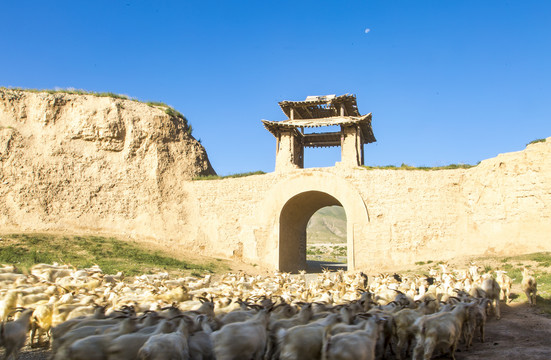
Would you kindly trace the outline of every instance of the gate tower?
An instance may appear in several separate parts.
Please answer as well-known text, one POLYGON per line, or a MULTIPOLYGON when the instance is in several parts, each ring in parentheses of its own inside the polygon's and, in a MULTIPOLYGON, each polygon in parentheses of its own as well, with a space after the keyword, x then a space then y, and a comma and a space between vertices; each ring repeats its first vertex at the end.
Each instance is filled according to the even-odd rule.
POLYGON ((262 120, 265 128, 273 134, 276 139, 276 159, 275 172, 293 169, 300 169, 304 167, 304 147, 326 147, 341 146, 341 165, 352 167, 364 165, 364 157, 363 144, 376 142, 371 126, 372 114, 360 115, 357 106, 355 95, 346 94, 339 96, 334 95, 318 96, 308 96, 305 101, 283 101, 278 104, 289 119, 282 121, 274 121, 262 120), (321 132, 305 133, 303 128, 323 127, 325 126, 340 126, 340 131, 334 132, 321 132))

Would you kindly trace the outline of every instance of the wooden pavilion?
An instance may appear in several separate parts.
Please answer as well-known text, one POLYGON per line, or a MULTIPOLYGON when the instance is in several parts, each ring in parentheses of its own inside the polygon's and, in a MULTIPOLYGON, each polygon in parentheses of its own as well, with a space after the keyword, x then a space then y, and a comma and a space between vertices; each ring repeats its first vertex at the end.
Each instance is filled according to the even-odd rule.
POLYGON ((276 150, 276 171, 304 167, 304 147, 326 147, 341 146, 341 160, 340 164, 348 166, 359 166, 364 164, 363 144, 376 142, 371 126, 372 114, 360 115, 357 106, 355 95, 346 94, 339 96, 332 95, 322 96, 308 96, 305 101, 283 101, 278 104, 289 119, 282 121, 274 121, 262 120, 265 128, 273 134, 277 141, 276 150), (305 133, 304 128, 316 128, 325 126, 340 126, 340 131, 334 132, 321 132, 305 133))

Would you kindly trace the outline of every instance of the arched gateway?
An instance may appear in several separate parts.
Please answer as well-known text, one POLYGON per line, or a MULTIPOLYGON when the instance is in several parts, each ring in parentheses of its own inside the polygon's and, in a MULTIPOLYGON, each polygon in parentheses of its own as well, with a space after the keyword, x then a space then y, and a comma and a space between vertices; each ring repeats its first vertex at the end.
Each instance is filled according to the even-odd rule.
MULTIPOLYGON (((351 167, 363 165, 364 161, 363 145, 376 141, 371 126, 371 113, 362 116, 358 110, 355 96, 346 94, 341 96, 330 95, 324 96, 308 96, 305 101, 283 101, 278 104, 288 119, 280 122, 263 120, 264 127, 276 137, 276 172, 284 172, 304 168, 304 147, 341 147, 341 161, 338 166, 351 167), (304 128, 319 128, 329 126, 340 126, 340 132, 316 132, 306 133, 304 128)), ((308 177, 300 176, 278 184, 267 201, 268 221, 275 221, 272 225, 273 233, 271 237, 276 243, 268 247, 272 249, 272 266, 282 271, 295 272, 306 268, 306 227, 311 216, 318 210, 326 206, 339 205, 344 208, 347 219, 347 245, 348 269, 355 269, 354 246, 355 232, 367 223, 368 217, 364 202, 357 190, 341 178, 320 172, 308 177)))
POLYGON ((306 267, 306 228, 309 218, 318 210, 326 206, 341 205, 344 209, 347 219, 347 265, 350 270, 355 268, 355 237, 369 222, 368 212, 364 202, 358 190, 345 180, 335 175, 320 171, 312 176, 305 177, 298 175, 277 184, 270 192, 263 205, 263 219, 267 228, 271 230, 267 246, 270 251, 267 258, 271 266, 282 271, 295 272, 306 267))

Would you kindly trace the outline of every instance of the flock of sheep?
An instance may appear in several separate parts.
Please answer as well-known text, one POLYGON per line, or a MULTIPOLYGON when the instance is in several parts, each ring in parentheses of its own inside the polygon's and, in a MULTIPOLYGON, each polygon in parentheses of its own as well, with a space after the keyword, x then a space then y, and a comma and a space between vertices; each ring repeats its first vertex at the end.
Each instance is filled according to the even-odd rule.
MULTIPOLYGON (((30 332, 30 346, 51 345, 52 360, 193 359, 280 359, 285 360, 332 359, 351 360, 397 358, 430 359, 439 349, 453 357, 459 343, 468 350, 475 339, 483 342, 486 319, 489 314, 500 319, 500 300, 508 302, 512 281, 504 272, 480 274, 477 266, 453 271, 443 264, 425 276, 387 275, 368 276, 360 272, 323 272, 315 280, 307 281, 305 274, 293 275, 277 272, 269 276, 248 276, 244 274, 230 273, 214 280, 209 274, 203 278, 193 277, 172 278, 166 273, 139 276, 124 280, 122 274, 106 275, 96 266, 86 269, 75 269, 67 265, 38 264, 31 268, 28 275, 17 273, 13 266, 3 266, 0 270, 1 293, 0 310, 0 345, 5 348, 6 359, 16 359, 30 332)), ((535 304, 537 281, 524 270, 522 286, 531 304, 535 304)))

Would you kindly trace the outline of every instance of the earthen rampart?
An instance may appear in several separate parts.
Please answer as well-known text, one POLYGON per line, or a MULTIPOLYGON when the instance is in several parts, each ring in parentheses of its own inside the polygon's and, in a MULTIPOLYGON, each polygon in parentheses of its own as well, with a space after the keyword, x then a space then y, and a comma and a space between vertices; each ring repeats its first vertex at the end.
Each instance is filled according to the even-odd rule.
MULTIPOLYGON (((380 268, 410 264, 417 261, 442 260, 465 255, 507 255, 551 250, 551 138, 545 142, 534 144, 519 152, 503 154, 481 162, 478 166, 468 169, 440 170, 403 170, 327 168, 306 169, 252 176, 247 178, 185 183, 185 187, 198 210, 194 219, 200 226, 192 228, 199 233, 195 237, 204 248, 213 247, 208 251, 223 257, 241 256, 247 261, 277 267, 281 264, 282 245, 296 230, 295 241, 299 242, 305 224, 281 223, 282 210, 287 203, 297 207, 290 218, 306 220, 320 207, 334 205, 324 194, 334 198, 344 207, 347 216, 348 264, 355 268, 380 268), (305 198, 293 203, 292 199, 302 194, 305 198), (308 192, 317 192, 308 198, 308 192)), ((299 245, 285 244, 296 253, 302 251, 299 245)))
POLYGON ((505 255, 551 250, 551 139, 531 145, 522 151, 500 155, 469 169, 441 170, 393 170, 340 167, 299 169, 232 179, 192 181, 192 176, 213 173, 205 151, 178 120, 160 109, 127 100, 60 94, 33 93, 1 90, 0 97, 0 227, 3 231, 45 231, 84 232, 125 236, 145 241, 151 240, 176 252, 198 252, 204 255, 238 259, 272 268, 293 271, 304 263, 306 222, 316 210, 327 205, 343 205, 347 216, 348 263, 350 268, 379 269, 429 260, 443 260, 462 255, 495 254, 505 255))

